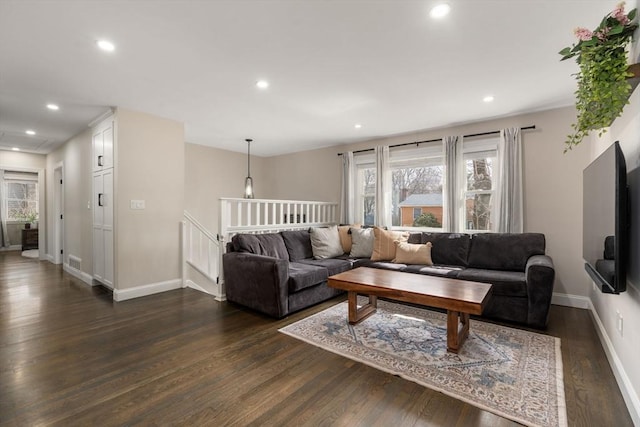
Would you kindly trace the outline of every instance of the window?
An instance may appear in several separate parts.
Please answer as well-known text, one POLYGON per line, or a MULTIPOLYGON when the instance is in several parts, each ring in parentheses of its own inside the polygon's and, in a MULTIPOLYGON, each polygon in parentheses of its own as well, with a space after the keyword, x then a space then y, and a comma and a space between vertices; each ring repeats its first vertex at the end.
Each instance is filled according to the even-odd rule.
POLYGON ((37 174, 5 172, 4 193, 6 199, 4 217, 9 221, 35 222, 38 218, 39 207, 38 204, 38 186, 37 181, 32 179, 37 179, 37 174), (20 179, 25 177, 27 179, 20 179))
POLYGON ((367 225, 375 225, 375 204, 376 182, 376 177, 375 156, 370 154, 361 154, 354 157, 354 161, 356 169, 356 179, 355 198, 356 202, 355 221, 367 225))
POLYGON ((392 179, 392 225, 405 228, 410 227, 424 227, 442 229, 443 217, 443 200, 444 168, 442 150, 442 146, 440 142, 415 148, 407 149, 395 149, 391 151, 390 156, 392 179))
POLYGON ((494 168, 497 162, 497 139, 493 138, 489 140, 472 141, 464 145, 464 159, 466 178, 464 193, 464 231, 490 231, 493 225, 492 218, 495 185, 494 168))

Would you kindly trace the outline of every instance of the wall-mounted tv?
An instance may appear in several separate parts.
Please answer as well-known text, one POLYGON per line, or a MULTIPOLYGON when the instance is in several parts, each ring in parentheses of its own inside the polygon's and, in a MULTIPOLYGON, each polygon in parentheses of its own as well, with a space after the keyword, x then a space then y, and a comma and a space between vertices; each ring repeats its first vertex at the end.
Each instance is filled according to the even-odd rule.
POLYGON ((598 287, 602 292, 617 294, 626 290, 626 272, 628 252, 628 194, 626 164, 624 156, 617 140, 583 171, 583 257, 585 261, 585 269, 598 287))

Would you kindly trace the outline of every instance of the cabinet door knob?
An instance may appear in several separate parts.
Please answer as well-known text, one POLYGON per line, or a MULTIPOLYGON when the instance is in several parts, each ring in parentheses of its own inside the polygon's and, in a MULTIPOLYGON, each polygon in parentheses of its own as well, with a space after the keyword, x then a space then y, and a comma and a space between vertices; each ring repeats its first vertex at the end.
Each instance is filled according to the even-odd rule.
POLYGON ((104 156, 100 155, 98 157, 98 166, 102 166, 104 165, 103 162, 103 157, 104 156))
POLYGON ((98 196, 98 206, 102 207, 103 206, 104 206, 103 202, 103 198, 104 194, 103 193, 99 193, 98 196))

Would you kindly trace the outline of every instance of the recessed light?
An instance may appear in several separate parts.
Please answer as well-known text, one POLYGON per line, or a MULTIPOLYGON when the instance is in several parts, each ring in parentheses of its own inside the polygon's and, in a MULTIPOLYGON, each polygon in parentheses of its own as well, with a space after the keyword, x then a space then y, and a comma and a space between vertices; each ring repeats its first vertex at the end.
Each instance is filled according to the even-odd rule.
POLYGON ((362 125, 360 124, 356 124, 353 126, 357 129, 363 128, 362 127, 362 125))
POLYGON ((32 136, 36 134, 37 133, 33 130, 26 130, 25 133, 32 136))
POLYGON ((48 103, 46 107, 51 110, 55 111, 59 110, 59 106, 55 104, 50 103, 49 105, 48 103))
POLYGON ((488 95, 484 97, 483 100, 485 103, 489 103, 494 101, 494 96, 490 95, 488 95))
POLYGON ((104 51, 111 52, 115 50, 115 45, 111 42, 107 40, 98 40, 96 43, 99 48, 104 51))
POLYGON ((20 148, 16 147, 14 147, 13 146, 12 151, 20 151, 20 148))
POLYGON ((269 87, 269 82, 265 80, 259 80, 256 82, 256 86, 261 89, 265 89, 269 87))
POLYGON ((433 7, 430 11, 430 16, 433 18, 438 19, 442 18, 447 15, 448 15, 451 9, 450 5, 446 3, 442 3, 433 7))

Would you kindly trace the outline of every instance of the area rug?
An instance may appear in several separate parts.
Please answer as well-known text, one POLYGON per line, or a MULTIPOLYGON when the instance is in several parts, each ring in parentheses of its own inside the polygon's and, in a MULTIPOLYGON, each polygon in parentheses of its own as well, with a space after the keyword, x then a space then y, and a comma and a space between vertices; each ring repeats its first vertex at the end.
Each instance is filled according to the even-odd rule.
POLYGON ((31 249, 33 250, 28 250, 22 251, 21 255, 24 257, 28 258, 35 259, 39 257, 39 250, 37 249, 31 249))
POLYGON ((324 349, 425 386, 498 415, 528 426, 567 426, 560 344, 560 339, 553 337, 479 321, 471 320, 469 337, 457 355, 446 352, 446 318, 443 313, 379 300, 377 312, 353 327, 347 321, 347 302, 341 303, 280 329, 281 332, 324 349))

